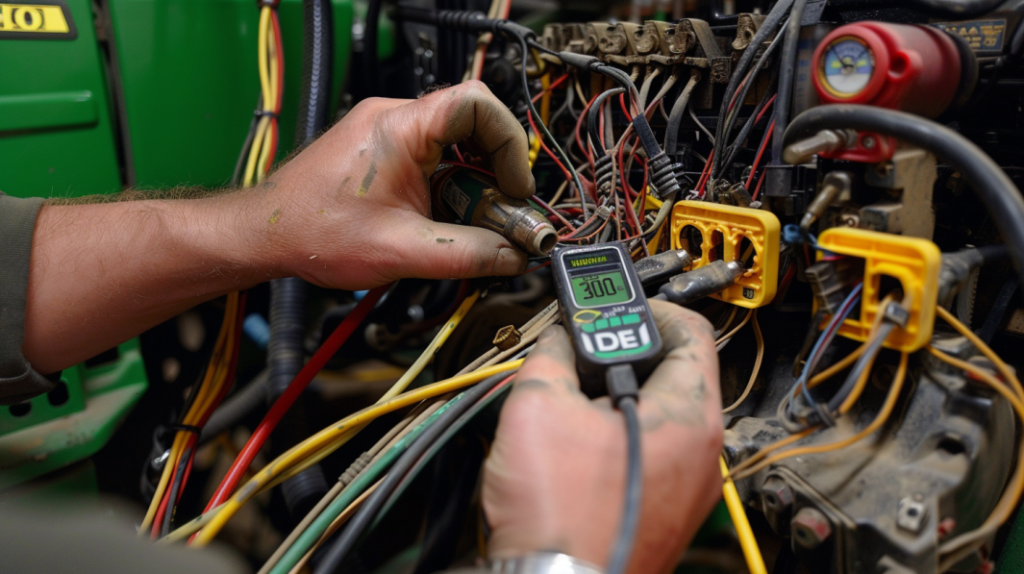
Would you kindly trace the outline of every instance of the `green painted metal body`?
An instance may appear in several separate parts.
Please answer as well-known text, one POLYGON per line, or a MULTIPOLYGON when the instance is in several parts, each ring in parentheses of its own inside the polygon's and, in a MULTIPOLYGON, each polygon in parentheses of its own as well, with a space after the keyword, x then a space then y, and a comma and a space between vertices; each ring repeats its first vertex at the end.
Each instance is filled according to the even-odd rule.
POLYGON ((4 70, 0 75, 0 190, 16 196, 53 196, 64 197, 96 192, 119 190, 121 183, 111 102, 101 54, 98 45, 89 0, 68 0, 67 4, 79 33, 74 40, 7 39, 0 41, 0 59, 4 70))
MULTIPOLYGON (((137 188, 163 188, 183 185, 222 186, 228 183, 258 101, 259 85, 257 66, 257 42, 258 6, 250 0, 111 0, 110 10, 130 135, 128 145, 137 188)), ((280 126, 280 158, 291 151, 301 85, 303 21, 302 0, 283 0, 279 7, 285 58, 285 88, 280 126)), ((335 103, 347 70, 353 12, 351 0, 333 0, 335 49, 333 102, 335 103)))
MULTIPOLYGON (((73 197, 87 194, 116 192, 128 186, 145 189, 191 186, 220 187, 229 181, 258 99, 257 50, 258 6, 250 0, 109 0, 96 26, 88 0, 67 1, 79 33, 75 40, 5 40, 0 43, 0 61, 4 61, 4 73, 0 75, 0 190, 12 195, 73 197)), ((291 151, 301 83, 303 19, 302 0, 282 0, 279 8, 285 56, 285 84, 279 158, 291 151)), ((354 8, 351 0, 334 0, 335 77, 332 101, 336 102, 348 69, 354 8)), ((384 44, 390 48, 390 34, 383 33, 384 44)))
MULTIPOLYGON (((78 33, 75 39, 0 40, 0 59, 4 67, 0 80, 0 190, 15 196, 71 197, 118 192, 127 187, 154 189, 188 186, 219 187, 228 184, 258 99, 257 44, 258 5, 251 0, 108 0, 94 21, 90 0, 66 0, 78 33)), ((89 457, 104 445, 148 385, 136 339, 121 346, 118 361, 92 369, 82 365, 64 371, 61 390, 9 408, 0 406, 0 489, 9 488, 89 457)), ((301 83, 303 32, 302 0, 282 0, 279 7, 285 57, 285 90, 280 126, 279 159, 291 151, 301 83)), ((352 0, 334 0, 335 77, 332 100, 336 103, 348 69, 354 8, 352 0)), ((387 27, 381 33, 384 56, 394 50, 387 27)))
POLYGON ((134 339, 118 347, 118 359, 110 363, 91 367, 79 365, 63 371, 61 381, 63 386, 29 401, 8 407, 0 407, 0 491, 92 456, 110 439, 119 424, 146 390, 148 384, 138 342, 134 339))

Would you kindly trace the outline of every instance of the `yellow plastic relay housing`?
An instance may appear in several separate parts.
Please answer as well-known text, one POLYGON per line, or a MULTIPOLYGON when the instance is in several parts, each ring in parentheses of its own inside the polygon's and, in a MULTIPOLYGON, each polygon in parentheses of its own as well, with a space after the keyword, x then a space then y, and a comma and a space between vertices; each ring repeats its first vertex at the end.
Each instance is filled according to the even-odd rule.
MULTIPOLYGON (((886 339, 883 346, 905 352, 914 352, 926 345, 931 338, 935 320, 941 259, 941 251, 933 242, 924 239, 851 228, 830 228, 818 236, 818 246, 834 254, 856 257, 864 260, 864 273, 859 318, 848 318, 838 330, 839 334, 856 341, 866 341, 878 314, 884 311, 879 304, 885 295, 881 292, 883 275, 899 280, 905 296, 909 298, 909 318, 906 328, 897 328, 886 339)), ((826 255, 819 251, 818 260, 826 255)))
POLYGON ((769 304, 775 295, 778 283, 778 276, 781 226, 777 217, 772 212, 697 201, 680 201, 673 207, 671 222, 672 249, 685 249, 695 258, 690 270, 706 266, 719 256, 717 247, 721 246, 720 258, 728 262, 743 259, 744 240, 748 241, 753 253, 748 268, 731 286, 712 297, 745 308, 756 308, 769 304), (691 245, 688 237, 684 237, 684 229, 691 226, 700 232, 701 245, 691 245))

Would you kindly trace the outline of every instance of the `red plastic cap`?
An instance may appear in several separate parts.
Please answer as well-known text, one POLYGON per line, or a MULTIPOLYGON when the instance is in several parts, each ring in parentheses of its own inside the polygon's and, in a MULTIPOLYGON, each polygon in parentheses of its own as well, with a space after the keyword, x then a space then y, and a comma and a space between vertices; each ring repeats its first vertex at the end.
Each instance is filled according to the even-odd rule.
POLYGON ((876 22, 860 22, 839 27, 824 38, 814 53, 812 79, 821 101, 825 103, 856 103, 901 110, 927 117, 936 117, 949 107, 956 95, 961 75, 961 58, 954 40, 944 32, 927 26, 900 25, 876 22))

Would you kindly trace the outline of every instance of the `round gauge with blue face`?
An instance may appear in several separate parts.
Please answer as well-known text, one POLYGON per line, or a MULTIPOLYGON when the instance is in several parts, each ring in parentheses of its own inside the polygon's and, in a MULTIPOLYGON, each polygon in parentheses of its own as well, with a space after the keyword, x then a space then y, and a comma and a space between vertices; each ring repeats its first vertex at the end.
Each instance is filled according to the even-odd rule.
POLYGON ((838 97, 853 97, 862 91, 868 84, 875 70, 875 58, 871 50, 865 42, 857 38, 846 36, 837 39, 828 46, 821 59, 819 72, 821 83, 829 92, 838 97))

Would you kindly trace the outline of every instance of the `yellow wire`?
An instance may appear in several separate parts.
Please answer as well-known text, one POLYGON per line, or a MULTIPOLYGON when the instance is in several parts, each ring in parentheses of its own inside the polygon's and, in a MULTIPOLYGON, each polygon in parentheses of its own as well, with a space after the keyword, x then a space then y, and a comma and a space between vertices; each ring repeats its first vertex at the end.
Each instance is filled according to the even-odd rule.
MULTIPOLYGON (((389 390, 375 403, 380 405, 394 398, 405 390, 419 375, 430 362, 438 350, 461 322, 480 296, 478 289, 464 300, 417 360, 389 390)), ((262 487, 259 492, 270 489, 291 477, 316 464, 343 445, 366 426, 368 422, 349 429, 339 437, 312 454, 307 458, 262 487)), ((198 522, 194 520, 181 528, 193 527, 193 530, 183 534, 185 538, 209 522, 218 507, 203 515, 211 515, 203 521, 198 522)), ((164 538, 172 541, 181 539, 176 530, 174 538, 168 537, 164 538)))
POLYGON ((551 82, 551 75, 549 71, 541 78, 542 86, 542 93, 540 113, 542 122, 546 125, 549 123, 550 118, 551 98, 552 96, 550 88, 551 82))
POLYGON ((243 186, 246 187, 253 185, 254 180, 254 176, 260 149, 269 124, 269 116, 263 116, 259 120, 247 162, 243 180, 243 186))
POLYGON ((961 322, 950 312, 940 306, 936 307, 939 316, 949 323, 959 333, 966 338, 987 358, 992 362, 1003 377, 1010 385, 1014 392, 1021 400, 1024 404, 1024 391, 1019 380, 1013 370, 978 336, 961 322))
POLYGON ((720 457, 720 466, 723 478, 723 496, 739 540, 750 574, 767 574, 767 570, 755 537, 753 533, 735 484, 729 476, 729 470, 724 458, 720 457))
POLYGON ((900 363, 884 403, 876 416, 869 425, 857 433, 842 440, 826 444, 794 448, 767 458, 761 462, 741 472, 737 471, 733 472, 733 476, 737 479, 752 475, 777 462, 791 457, 830 452, 849 446, 869 436, 879 429, 888 419, 894 409, 905 379, 909 357, 909 353, 901 353, 900 363))
POLYGON ((271 12, 272 8, 268 6, 263 6, 260 11, 260 17, 258 27, 258 69, 264 110, 272 110, 272 95, 268 100, 268 94, 270 94, 270 77, 268 63, 268 51, 267 47, 271 33, 271 12))
MULTIPOLYGON (((979 528, 960 535, 940 545, 940 554, 946 554, 983 539, 1009 518, 1024 492, 1024 441, 1018 447, 1017 468, 1003 494, 990 515, 979 528)), ((1015 391, 1002 383, 991 374, 975 365, 958 359, 929 346, 928 350, 932 355, 953 366, 969 373, 984 382, 996 391, 1011 404, 1020 422, 1024 426, 1024 401, 1015 391)), ((981 345, 977 347, 984 353, 991 350, 979 339, 981 345)), ((955 320, 954 327, 962 324, 955 320)))
MULTIPOLYGON (((716 341, 716 345, 723 343, 732 337, 749 322, 753 314, 754 309, 750 309, 739 324, 728 332, 720 337, 716 341)), ((729 322, 731 323, 733 316, 730 316, 729 322)))
POLYGON ((312 455, 354 427, 368 423, 383 415, 433 397, 471 385, 493 375, 519 368, 524 361, 521 359, 500 364, 409 391, 386 402, 369 407, 347 417, 310 437, 274 460, 234 493, 231 499, 215 510, 216 514, 194 539, 193 545, 204 546, 210 542, 242 505, 273 479, 304 459, 312 455))
POLYGON ((764 339, 758 322, 756 309, 752 313, 752 325, 754 330, 757 347, 757 352, 753 369, 747 384, 744 390, 734 403, 722 411, 723 414, 730 412, 740 406, 747 397, 753 388, 760 370, 762 364, 765 351, 764 339))
MULTIPOLYGON (((223 321, 208 368, 190 408, 183 420, 183 424, 193 426, 199 421, 199 417, 207 410, 224 383, 224 377, 221 368, 224 345, 231 345, 237 309, 237 292, 228 295, 223 321)), ((177 431, 163 468, 160 479, 146 514, 138 532, 139 536, 146 536, 161 503, 173 471, 178 465, 189 436, 188 431, 177 431)))
POLYGON ((268 156, 271 148, 273 147, 273 129, 270 129, 269 122, 268 120, 268 128, 265 132, 264 137, 264 141, 261 147, 255 175, 257 183, 261 182, 269 171, 266 169, 268 156))

